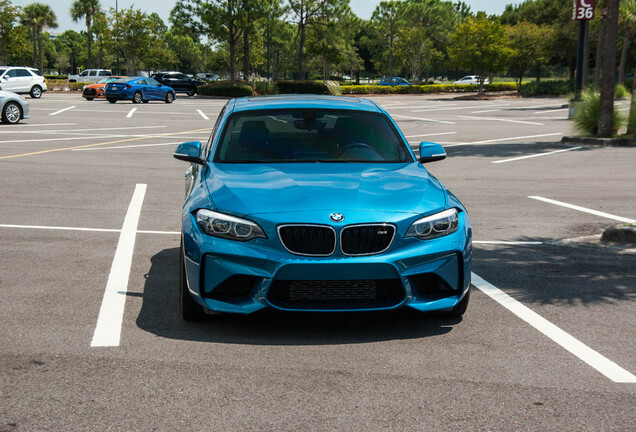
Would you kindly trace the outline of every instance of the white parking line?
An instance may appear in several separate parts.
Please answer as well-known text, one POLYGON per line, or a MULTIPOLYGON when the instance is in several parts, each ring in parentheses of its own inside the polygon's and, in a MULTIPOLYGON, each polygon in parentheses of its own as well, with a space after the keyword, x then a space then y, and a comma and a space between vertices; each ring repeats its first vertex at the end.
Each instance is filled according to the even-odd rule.
POLYGON ((201 115, 203 119, 208 120, 209 120, 209 116, 208 118, 200 109, 197 109, 197 112, 201 115))
MULTIPOLYGON (((26 131, 17 131, 19 132, 3 130, 9 128, 20 128, 22 129, 27 127, 31 127, 54 126, 67 126, 76 125, 76 123, 58 123, 44 124, 20 123, 22 124, 9 125, 5 125, 1 128, 3 129, 0 133, 9 133, 13 134, 21 132, 28 132, 26 131)), ((30 132, 36 132, 41 133, 41 131, 27 131, 30 132)))
POLYGON ((507 159, 494 161, 490 163, 496 164, 503 163, 538 157, 545 156, 565 152, 576 150, 583 148, 583 146, 579 146, 550 152, 534 154, 518 157, 507 159))
POLYGON ((73 149, 70 151, 93 151, 102 150, 123 149, 132 148, 151 147, 160 146, 175 145, 180 144, 184 141, 176 141, 178 142, 160 143, 147 144, 129 145, 122 146, 102 147, 97 147, 87 148, 73 149))
POLYGON ((498 121, 514 123, 533 125, 544 125, 543 123, 531 122, 519 120, 506 119, 500 118, 488 118, 484 117, 464 116, 459 116, 457 117, 472 120, 479 120, 498 121))
POLYGON ((494 300, 568 351, 613 381, 619 383, 636 383, 636 376, 587 346, 541 316, 477 275, 472 272, 472 285, 474 286, 494 300))
POLYGON ((527 196, 529 198, 560 206, 571 209, 591 214, 613 220, 626 223, 636 223, 636 220, 614 215, 607 213, 594 210, 559 201, 554 200, 546 198, 539 196, 527 196))
MULTIPOLYGON (((454 143, 444 146, 446 147, 450 147, 467 145, 482 144, 497 143, 505 141, 512 141, 526 139, 546 137, 553 136, 563 135, 563 133, 548 133, 550 134, 545 134, 526 136, 520 136, 516 137, 504 138, 489 140, 478 141, 461 143, 454 143)), ((525 142, 521 144, 526 144, 525 142)))
POLYGON ((53 116, 71 109, 75 108, 75 106, 71 106, 54 112, 49 114, 51 116, 53 116))
POLYGON ((415 117, 393 114, 392 117, 397 117, 407 119, 423 121, 428 122, 433 122, 447 124, 455 124, 454 122, 450 122, 446 121, 429 119, 425 118, 415 117))
POLYGON ((126 116, 126 118, 131 118, 137 109, 136 107, 130 110, 126 116))
POLYGON ((405 138, 425 137, 430 136, 437 136, 446 135, 455 134, 458 132, 438 132, 440 133, 436 133, 422 134, 405 136, 405 138))
MULTIPOLYGON (((43 230, 50 230, 73 231, 96 232, 121 233, 121 229, 92 228, 84 227, 74 227, 52 226, 24 225, 8 224, 0 224, 0 228, 32 229, 43 230)), ((180 235, 180 231, 164 231, 142 230, 137 230, 137 234, 147 234, 170 235, 180 235)))
POLYGON ((119 240, 111 268, 91 345, 91 347, 106 347, 119 346, 128 282, 132 260, 138 223, 147 185, 143 184, 137 184, 123 224, 119 240))
POLYGON ((475 244, 498 245, 541 245, 545 243, 538 241, 477 241, 473 240, 472 243, 475 244))
POLYGON ((549 110, 543 111, 539 111, 533 113, 536 115, 558 112, 566 111, 570 110, 567 108, 563 108, 559 109, 549 110))

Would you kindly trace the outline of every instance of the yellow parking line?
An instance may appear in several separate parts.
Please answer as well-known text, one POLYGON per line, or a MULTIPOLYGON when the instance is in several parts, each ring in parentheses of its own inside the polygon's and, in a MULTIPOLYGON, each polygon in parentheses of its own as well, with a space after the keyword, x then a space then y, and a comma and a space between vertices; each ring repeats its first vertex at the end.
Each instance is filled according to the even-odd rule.
POLYGON ((45 150, 34 152, 14 155, 4 156, 0 156, 0 160, 7 159, 30 156, 54 152, 64 151, 85 148, 95 147, 105 145, 127 142, 141 140, 158 138, 158 137, 192 133, 194 132, 207 131, 212 130, 209 128, 205 128, 201 129, 198 129, 180 132, 159 134, 150 136, 133 138, 114 141, 111 141, 88 145, 69 147, 45 150))

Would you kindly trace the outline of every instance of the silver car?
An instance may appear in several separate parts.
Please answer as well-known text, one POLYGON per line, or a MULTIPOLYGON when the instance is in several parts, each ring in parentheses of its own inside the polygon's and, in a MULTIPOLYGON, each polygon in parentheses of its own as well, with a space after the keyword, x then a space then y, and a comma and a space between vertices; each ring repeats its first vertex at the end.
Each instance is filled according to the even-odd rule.
POLYGON ((22 119, 30 118, 29 109, 29 105, 24 97, 10 91, 4 91, 0 86, 0 96, 1 118, 2 122, 8 124, 17 124, 22 119))

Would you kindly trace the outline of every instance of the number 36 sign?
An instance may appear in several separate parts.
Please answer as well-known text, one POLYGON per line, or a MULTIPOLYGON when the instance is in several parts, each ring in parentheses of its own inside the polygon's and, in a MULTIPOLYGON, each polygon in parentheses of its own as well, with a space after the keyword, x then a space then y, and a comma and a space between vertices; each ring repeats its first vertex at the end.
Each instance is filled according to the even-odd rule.
POLYGON ((594 18, 595 0, 573 0, 573 20, 590 20, 594 18))

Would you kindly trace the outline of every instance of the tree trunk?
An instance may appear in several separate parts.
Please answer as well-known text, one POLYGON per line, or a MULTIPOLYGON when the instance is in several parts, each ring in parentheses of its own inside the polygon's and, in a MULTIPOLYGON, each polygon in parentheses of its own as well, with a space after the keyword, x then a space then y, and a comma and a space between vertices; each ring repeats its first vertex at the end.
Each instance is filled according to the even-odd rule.
POLYGON ((619 0, 609 0, 609 5, 607 9, 607 13, 606 31, 604 47, 604 60, 602 64, 601 89, 599 113, 598 134, 601 137, 610 137, 614 132, 613 114, 614 104, 614 91, 616 64, 616 44, 618 36, 618 28, 619 0))
POLYGON ((588 86, 589 76, 589 63, 590 41, 590 30, 589 19, 585 23, 585 28, 584 51, 583 56, 582 79, 582 87, 585 88, 588 86))
POLYGON ((393 73, 393 37, 391 34, 389 42, 389 75, 391 76, 395 75, 393 73))
POLYGON ((236 75, 235 54, 235 43, 234 39, 231 38, 229 46, 230 54, 230 67, 231 81, 234 83, 236 80, 236 75))
POLYGON ((305 24, 300 24, 301 35, 300 39, 299 52, 299 79, 304 81, 305 77, 304 52, 304 47, 306 35, 306 29, 305 24))
POLYGON ((103 46, 103 42, 101 39, 99 42, 99 68, 102 69, 104 68, 104 59, 103 46))
POLYGON ((40 73, 44 74, 43 69, 43 57, 41 43, 41 29, 38 29, 37 36, 38 49, 39 69, 40 73))
POLYGON ((244 54, 243 63, 243 69, 244 77, 245 81, 248 81, 250 74, 250 53, 249 38, 249 34, 246 28, 244 28, 243 33, 243 50, 244 54))
MULTIPOLYGON (((636 136, 636 86, 633 85, 631 97, 630 111, 627 130, 627 134, 631 136, 636 136)), ((635 77, 636 75, 636 68, 635 70, 635 77)))
POLYGON ((88 63, 87 61, 88 67, 89 68, 91 68, 91 57, 92 57, 91 53, 92 37, 90 29, 91 21, 90 16, 88 13, 86 16, 87 39, 88 63))
POLYGON ((37 28, 34 24, 32 27, 32 32, 33 52, 33 67, 37 69, 37 48, 36 44, 37 38, 37 28))
POLYGON ((605 14, 605 10, 601 10, 601 19, 599 27, 599 32, 597 44, 597 50, 595 62, 594 88, 599 90, 600 83, 600 79, 601 69, 603 54, 603 44, 605 33, 605 23, 606 19, 605 14))
POLYGON ((621 57, 618 82, 620 85, 624 85, 625 73, 627 56, 627 52, 628 48, 631 29, 631 25, 628 24, 626 27, 622 50, 621 57))

